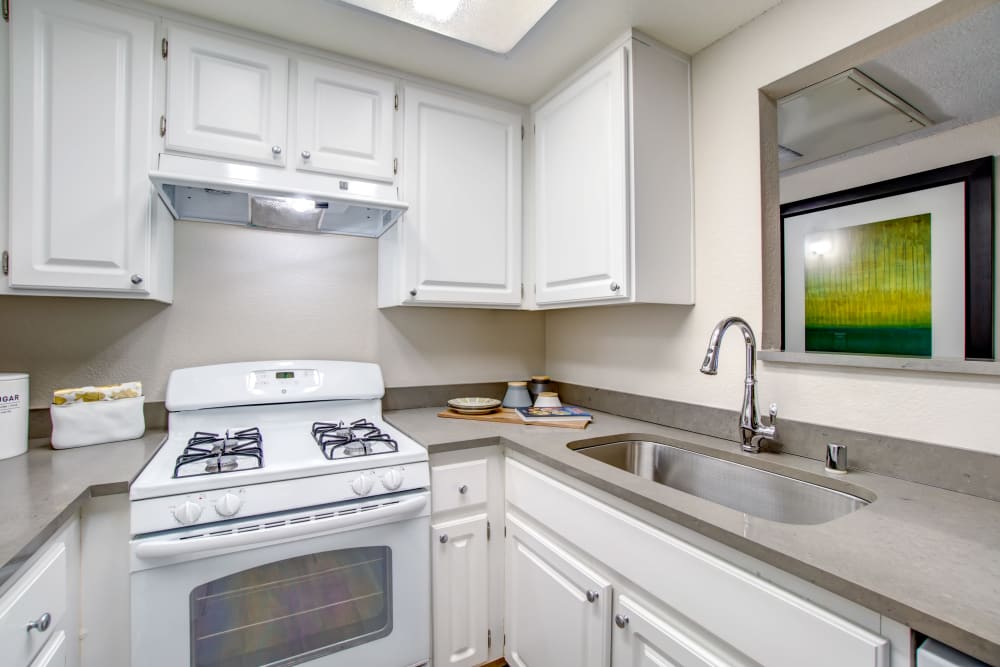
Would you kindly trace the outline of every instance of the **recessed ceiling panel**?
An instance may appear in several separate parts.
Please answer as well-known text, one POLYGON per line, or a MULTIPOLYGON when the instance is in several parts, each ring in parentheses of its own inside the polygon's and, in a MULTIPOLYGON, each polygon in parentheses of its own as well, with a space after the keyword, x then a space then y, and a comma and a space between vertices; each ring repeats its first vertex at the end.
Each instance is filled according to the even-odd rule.
POLYGON ((510 52, 553 5, 557 0, 456 0, 338 0, 343 3, 355 6, 501 54, 510 52))

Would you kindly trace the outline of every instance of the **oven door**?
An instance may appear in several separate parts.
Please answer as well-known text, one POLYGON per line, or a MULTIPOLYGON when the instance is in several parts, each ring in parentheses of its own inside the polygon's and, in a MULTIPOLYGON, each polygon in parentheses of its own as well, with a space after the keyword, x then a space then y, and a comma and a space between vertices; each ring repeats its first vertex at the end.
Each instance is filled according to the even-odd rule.
POLYGON ((243 667, 300 665, 336 667, 406 667, 427 663, 430 653, 429 512, 427 491, 421 491, 144 536, 131 541, 132 664, 148 667, 243 667))

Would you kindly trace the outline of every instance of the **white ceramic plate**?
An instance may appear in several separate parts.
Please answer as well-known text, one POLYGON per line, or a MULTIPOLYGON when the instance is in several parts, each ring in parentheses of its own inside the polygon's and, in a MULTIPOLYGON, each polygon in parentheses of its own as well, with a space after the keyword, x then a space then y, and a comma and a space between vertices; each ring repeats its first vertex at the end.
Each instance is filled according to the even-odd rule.
POLYGON ((502 402, 497 399, 481 397, 466 397, 448 400, 448 405, 451 409, 462 414, 487 414, 496 410, 501 406, 502 402))

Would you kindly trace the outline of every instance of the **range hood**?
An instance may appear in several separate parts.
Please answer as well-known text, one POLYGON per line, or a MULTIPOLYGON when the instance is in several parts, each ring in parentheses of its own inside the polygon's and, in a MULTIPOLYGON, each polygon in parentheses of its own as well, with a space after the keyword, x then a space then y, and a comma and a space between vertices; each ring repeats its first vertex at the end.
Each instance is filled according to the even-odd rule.
POLYGON ((328 233, 377 238, 390 228, 408 208, 407 204, 393 197, 395 191, 392 186, 353 180, 339 180, 331 176, 307 175, 296 179, 295 183, 283 183, 281 176, 253 166, 227 165, 225 174, 219 164, 200 160, 185 160, 182 169, 170 169, 161 159, 160 170, 150 173, 150 179, 164 203, 175 219, 221 223, 267 229, 314 233, 328 233), (204 163, 205 169, 191 170, 191 163, 204 163), (331 191, 331 185, 339 190, 331 191))

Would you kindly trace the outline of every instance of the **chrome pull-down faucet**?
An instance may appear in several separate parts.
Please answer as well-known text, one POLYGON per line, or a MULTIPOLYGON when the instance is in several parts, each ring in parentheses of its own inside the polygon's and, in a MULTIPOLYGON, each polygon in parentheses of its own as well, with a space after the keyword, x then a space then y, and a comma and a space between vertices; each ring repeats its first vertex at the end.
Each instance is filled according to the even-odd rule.
POLYGON ((768 425, 762 424, 759 413, 756 388, 757 382, 755 371, 756 359, 756 340, 750 325, 740 317, 729 317, 719 322, 712 332, 704 361, 701 367, 701 372, 710 375, 717 375, 720 345, 723 337, 730 326, 737 326, 743 335, 746 349, 746 367, 745 384, 739 424, 743 451, 755 453, 760 451, 763 444, 776 439, 776 425, 777 405, 772 403, 770 407, 768 425))

